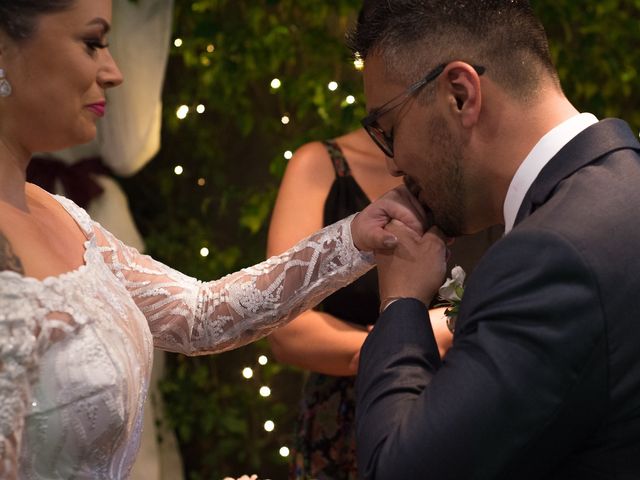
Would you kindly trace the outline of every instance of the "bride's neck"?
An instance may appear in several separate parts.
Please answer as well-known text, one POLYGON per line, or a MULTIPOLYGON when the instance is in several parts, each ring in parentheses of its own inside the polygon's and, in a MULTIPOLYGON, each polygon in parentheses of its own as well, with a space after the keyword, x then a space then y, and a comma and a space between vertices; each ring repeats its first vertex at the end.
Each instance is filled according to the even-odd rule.
POLYGON ((21 210, 28 211, 26 192, 26 173, 29 162, 31 156, 29 152, 19 152, 12 148, 2 139, 0 139, 0 201, 6 202, 21 210))

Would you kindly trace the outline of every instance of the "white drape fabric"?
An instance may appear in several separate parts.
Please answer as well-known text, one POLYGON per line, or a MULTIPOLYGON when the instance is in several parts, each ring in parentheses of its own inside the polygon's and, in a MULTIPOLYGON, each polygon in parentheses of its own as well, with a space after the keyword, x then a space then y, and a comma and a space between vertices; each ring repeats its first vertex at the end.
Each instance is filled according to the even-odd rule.
POLYGON ((135 4, 128 0, 114 0, 113 29, 109 39, 110 49, 126 80, 121 86, 107 91, 108 113, 104 120, 99 123, 99 150, 105 162, 115 173, 125 176, 132 175, 145 165, 157 152, 160 146, 160 131, 162 106, 161 97, 170 45, 173 4, 173 0, 138 0, 135 4))

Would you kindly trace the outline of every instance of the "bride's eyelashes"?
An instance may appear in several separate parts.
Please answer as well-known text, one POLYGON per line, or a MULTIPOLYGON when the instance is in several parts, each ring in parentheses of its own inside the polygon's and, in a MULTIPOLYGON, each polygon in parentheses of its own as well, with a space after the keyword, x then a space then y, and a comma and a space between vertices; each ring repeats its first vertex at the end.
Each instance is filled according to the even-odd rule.
POLYGON ((95 53, 97 50, 106 48, 110 45, 109 44, 102 41, 102 39, 98 38, 94 38, 90 39, 85 39, 84 42, 88 52, 91 54, 95 53))

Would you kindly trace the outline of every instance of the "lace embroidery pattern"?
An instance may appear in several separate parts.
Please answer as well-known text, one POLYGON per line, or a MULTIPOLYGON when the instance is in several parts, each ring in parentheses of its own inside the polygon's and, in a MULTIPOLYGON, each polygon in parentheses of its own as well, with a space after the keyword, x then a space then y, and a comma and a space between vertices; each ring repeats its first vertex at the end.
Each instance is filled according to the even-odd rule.
POLYGON ((161 263, 126 246, 95 224, 94 229, 98 238, 99 249, 106 263, 125 287, 148 321, 156 347, 190 355, 219 352, 238 347, 260 338, 305 310, 314 306, 329 294, 356 279, 371 268, 371 262, 353 247, 350 231, 350 218, 325 228, 281 255, 212 282, 202 282, 174 270, 161 263))
POLYGON ((101 436, 115 426, 113 412, 118 412, 115 421, 130 423, 127 435, 136 444, 140 428, 137 418, 141 412, 143 398, 135 398, 139 393, 115 399, 96 378, 96 372, 113 373, 133 364, 139 365, 139 372, 122 381, 110 382, 106 387, 130 391, 132 380, 144 384, 151 361, 151 339, 144 319, 132 302, 106 286, 113 276, 102 260, 93 238, 86 243, 85 265, 74 271, 42 281, 23 277, 13 272, 2 272, 0 295, 0 460, 0 478, 42 478, 46 464, 51 475, 67 478, 91 465, 95 472, 108 467, 112 459, 104 451, 113 452, 112 442, 101 436), (118 358, 114 358, 90 332, 100 331, 102 338, 123 340, 118 358), (69 446, 64 444, 75 443, 64 468, 58 468, 54 452, 69 446), (98 439, 90 450, 79 442, 68 442, 64 438, 91 438, 86 428, 95 432, 98 439), (56 423, 62 418, 67 418, 79 410, 87 413, 61 430, 56 423), (133 339, 123 338, 121 326, 129 323, 133 339), (57 386, 52 392, 43 386, 43 377, 46 383, 57 386), (129 412, 124 413, 123 399, 130 401, 129 412), (83 371, 82 365, 96 366, 93 370, 83 371), (77 455, 84 450, 82 458, 77 455))
POLYGON ((23 277, 14 272, 0 272, 0 478, 126 478, 137 452, 142 413, 151 364, 152 346, 191 355, 225 351, 258 339, 372 268, 371 260, 354 249, 350 231, 350 218, 329 226, 277 257, 211 282, 202 282, 174 270, 125 245, 91 219, 84 210, 63 197, 56 197, 87 235, 85 265, 69 273, 39 281, 23 277))

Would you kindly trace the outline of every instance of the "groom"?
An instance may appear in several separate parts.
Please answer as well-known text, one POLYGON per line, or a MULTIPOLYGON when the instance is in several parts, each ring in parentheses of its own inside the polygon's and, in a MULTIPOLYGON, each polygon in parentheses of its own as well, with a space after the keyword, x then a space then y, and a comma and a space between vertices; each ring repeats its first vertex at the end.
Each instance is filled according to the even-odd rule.
POLYGON ((378 254, 383 313, 362 349, 357 384, 357 434, 359 471, 365 479, 640 479, 640 169, 640 143, 625 122, 615 119, 597 120, 592 114, 578 112, 565 97, 549 55, 546 34, 525 0, 448 1, 366 0, 351 42, 365 60, 364 82, 369 112, 363 124, 389 158, 391 173, 409 178, 421 203, 430 209, 436 226, 420 237, 395 222, 388 227, 402 242, 393 254, 378 254), (489 250, 468 281, 457 320, 452 348, 441 360, 427 317, 427 308, 443 279, 447 238, 476 232, 498 222, 505 225, 506 235, 489 250))

